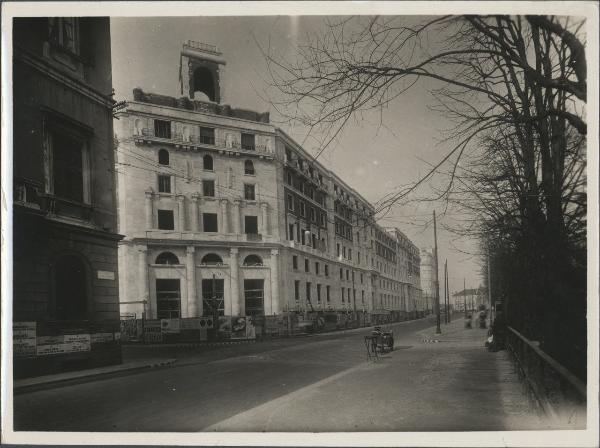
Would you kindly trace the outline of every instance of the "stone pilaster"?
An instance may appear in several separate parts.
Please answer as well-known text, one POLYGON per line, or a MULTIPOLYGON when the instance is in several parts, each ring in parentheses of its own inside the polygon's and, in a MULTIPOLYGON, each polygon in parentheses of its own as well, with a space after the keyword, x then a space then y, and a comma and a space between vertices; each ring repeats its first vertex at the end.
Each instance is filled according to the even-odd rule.
POLYGON ((150 190, 145 192, 145 222, 147 231, 154 228, 153 221, 153 191, 150 190))
POLYGON ((139 299, 143 302, 144 310, 146 318, 154 318, 152 307, 152 304, 150 300, 149 293, 148 267, 147 252, 147 246, 139 246, 138 255, 138 259, 139 291, 140 296, 139 299))
POLYGON ((227 208, 228 200, 226 199, 222 199, 221 201, 220 199, 221 215, 221 233, 229 233, 228 217, 227 208))
POLYGON ((239 251, 238 248, 230 248, 230 266, 231 296, 230 300, 231 304, 231 312, 233 316, 239 316, 243 309, 241 302, 241 299, 239 291, 239 268, 238 255, 239 251))
POLYGON ((186 253, 186 268, 187 290, 187 316, 184 317, 198 317, 198 299, 196 293, 195 268, 195 250, 194 246, 188 246, 186 253))
POLYGON ((262 202, 264 203, 261 203, 261 228, 258 232, 264 235, 268 235, 270 234, 269 230, 268 215, 268 205, 266 202, 262 202))
POLYGON ((271 308, 270 313, 265 308, 265 314, 280 314, 279 280, 279 256, 278 258, 279 250, 277 249, 272 249, 271 252, 271 308))
POLYGON ((191 232, 198 232, 199 228, 199 199, 197 194, 193 194, 191 197, 191 218, 190 216, 191 222, 191 232))
POLYGON ((236 235, 241 233, 241 220, 240 207, 241 201, 238 199, 234 199, 233 204, 232 220, 233 226, 233 231, 236 235))
POLYGON ((177 195, 178 209, 178 222, 179 226, 178 231, 180 232, 184 232, 185 230, 185 203, 184 199, 185 199, 183 195, 177 195))

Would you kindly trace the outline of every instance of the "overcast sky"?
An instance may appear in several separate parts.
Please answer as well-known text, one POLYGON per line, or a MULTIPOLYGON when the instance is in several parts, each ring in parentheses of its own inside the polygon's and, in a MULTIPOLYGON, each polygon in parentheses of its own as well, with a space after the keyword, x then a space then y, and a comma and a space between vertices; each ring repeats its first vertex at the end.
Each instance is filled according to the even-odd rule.
MULTIPOLYGON (((132 99, 132 89, 140 86, 143 90, 180 97, 179 69, 181 45, 189 39, 216 45, 227 62, 222 72, 222 103, 263 112, 270 111, 273 123, 282 120, 266 99, 275 93, 269 88, 267 67, 259 47, 268 48, 287 58, 294 58, 296 45, 309 34, 319 33, 325 26, 325 17, 274 16, 270 17, 245 17, 111 18, 113 83, 117 100, 132 99)), ((399 185, 415 181, 428 171, 428 164, 439 161, 447 149, 440 143, 440 130, 450 127, 444 117, 430 110, 433 100, 427 91, 428 85, 420 83, 393 102, 383 114, 383 126, 378 125, 381 117, 377 114, 367 114, 347 127, 337 143, 322 154, 318 160, 332 170, 372 203, 399 185)), ((477 252, 476 242, 452 234, 444 229, 444 225, 453 226, 461 216, 450 210, 438 220, 438 237, 441 277, 444 260, 448 259, 451 291, 462 290, 464 277, 468 288, 481 284, 479 258, 470 254, 477 252)), ((399 227, 419 248, 430 248, 434 242, 430 214, 435 207, 441 213, 442 204, 421 203, 408 207, 395 207, 380 224, 399 227)), ((279 125, 314 156, 319 149, 315 139, 307 138, 305 128, 279 125)))

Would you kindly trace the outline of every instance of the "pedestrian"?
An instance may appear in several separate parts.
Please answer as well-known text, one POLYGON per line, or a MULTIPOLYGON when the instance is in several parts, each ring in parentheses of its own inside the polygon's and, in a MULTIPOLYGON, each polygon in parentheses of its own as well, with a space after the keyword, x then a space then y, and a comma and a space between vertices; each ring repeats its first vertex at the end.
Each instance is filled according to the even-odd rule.
POLYGON ((506 320, 504 314, 501 310, 498 310, 495 318, 491 326, 492 341, 489 347, 490 351, 496 351, 504 349, 505 345, 506 332, 507 326, 506 320))

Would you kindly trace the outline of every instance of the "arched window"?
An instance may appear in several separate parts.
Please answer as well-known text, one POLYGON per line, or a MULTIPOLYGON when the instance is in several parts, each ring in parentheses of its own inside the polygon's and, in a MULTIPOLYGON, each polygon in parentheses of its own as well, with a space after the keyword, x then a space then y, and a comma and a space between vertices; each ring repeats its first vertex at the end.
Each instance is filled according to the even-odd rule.
POLYGON ((158 160, 160 165, 169 165, 169 152, 165 149, 160 149, 158 153, 158 160))
POLYGON ((205 94, 209 101, 215 101, 215 84, 212 73, 208 68, 203 67, 199 67, 194 71, 193 78, 193 92, 201 92, 205 94))
POLYGON ((212 253, 211 253, 204 256, 201 261, 201 264, 210 265, 216 265, 223 264, 223 260, 222 259, 219 255, 212 253))
POLYGON ((53 273, 55 306, 55 318, 61 320, 74 320, 85 319, 88 305, 87 302, 88 293, 87 284, 87 272, 86 267, 82 259, 75 255, 66 255, 59 258, 55 264, 53 273))
POLYGON ((250 160, 246 160, 244 163, 244 171, 246 175, 254 175, 255 173, 253 162, 250 160))
POLYGON ((180 264, 177 256, 170 252, 161 252, 157 257, 155 261, 155 264, 173 265, 180 264))
POLYGON ((251 254, 253 255, 249 255, 244 259, 243 264, 245 266, 262 266, 263 262, 261 258, 257 255, 251 254))
POLYGON ((206 170, 213 171, 214 169, 213 160, 212 156, 208 155, 205 155, 203 158, 203 169, 206 170))

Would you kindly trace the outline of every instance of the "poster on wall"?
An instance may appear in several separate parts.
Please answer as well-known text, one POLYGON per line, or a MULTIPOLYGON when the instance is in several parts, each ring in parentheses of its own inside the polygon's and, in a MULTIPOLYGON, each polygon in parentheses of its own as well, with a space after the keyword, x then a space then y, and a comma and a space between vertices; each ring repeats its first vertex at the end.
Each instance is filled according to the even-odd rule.
POLYGON ((246 339, 255 339, 256 337, 256 332, 255 327, 252 322, 252 320, 250 317, 246 317, 246 336, 245 334, 246 339))
POLYGON ((167 333, 173 334, 180 333, 180 319, 176 318, 172 319, 161 319, 161 329, 162 333, 167 333))
POLYGON ((13 353, 15 357, 21 357, 36 356, 36 337, 37 335, 36 322, 13 322, 13 353))
POLYGON ((44 336, 37 337, 37 345, 36 352, 38 356, 42 356, 58 354, 62 354, 80 352, 86 352, 91 350, 91 339, 90 334, 76 334, 72 335, 44 336))
POLYGON ((231 339, 246 339, 246 331, 248 319, 245 317, 232 317, 231 335, 231 339))
POLYGON ((231 325, 231 318, 226 316, 219 316, 218 321, 218 333, 220 338, 227 339, 230 337, 231 333, 232 326, 231 325))

